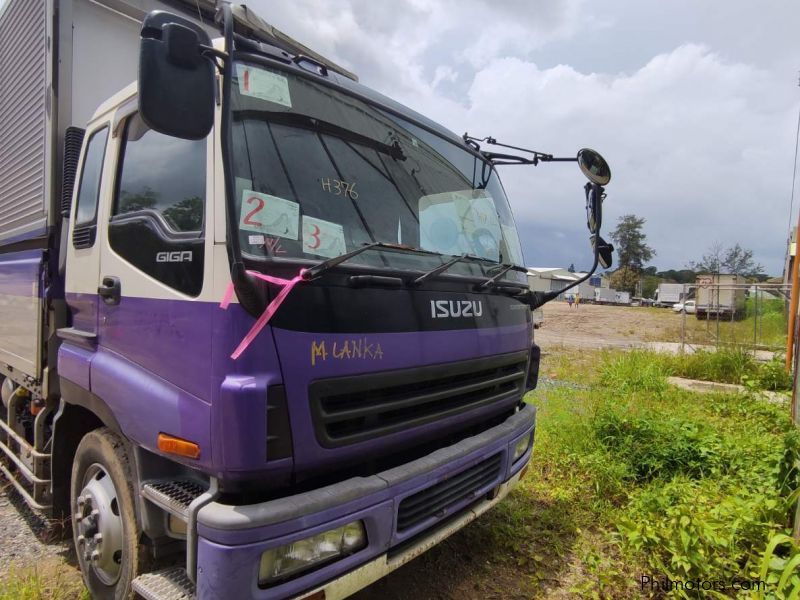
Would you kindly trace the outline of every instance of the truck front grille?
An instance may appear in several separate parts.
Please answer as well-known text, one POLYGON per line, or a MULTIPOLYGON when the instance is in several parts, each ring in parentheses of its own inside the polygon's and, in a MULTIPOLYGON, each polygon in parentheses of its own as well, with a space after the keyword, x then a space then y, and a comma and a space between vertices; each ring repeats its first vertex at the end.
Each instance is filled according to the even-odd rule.
POLYGON ((309 395, 316 434, 319 441, 324 447, 337 447, 400 431, 491 404, 506 407, 519 399, 524 392, 528 353, 520 352, 475 360, 396 371, 314 381, 309 387, 309 395))
POLYGON ((397 530, 401 532, 409 529, 435 516, 442 517, 446 516, 448 508, 467 500, 473 500, 479 495, 481 490, 497 481, 501 464, 501 455, 498 454, 451 477, 404 499, 400 503, 398 511, 397 530))

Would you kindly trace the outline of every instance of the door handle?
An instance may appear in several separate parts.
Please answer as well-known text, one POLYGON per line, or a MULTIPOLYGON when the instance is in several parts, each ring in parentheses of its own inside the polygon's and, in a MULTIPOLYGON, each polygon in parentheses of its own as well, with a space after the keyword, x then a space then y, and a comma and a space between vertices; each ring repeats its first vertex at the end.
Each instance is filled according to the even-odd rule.
POLYGON ((119 305, 121 298, 121 284, 119 278, 115 276, 104 276, 102 280, 102 284, 98 287, 97 292, 106 305, 119 305))

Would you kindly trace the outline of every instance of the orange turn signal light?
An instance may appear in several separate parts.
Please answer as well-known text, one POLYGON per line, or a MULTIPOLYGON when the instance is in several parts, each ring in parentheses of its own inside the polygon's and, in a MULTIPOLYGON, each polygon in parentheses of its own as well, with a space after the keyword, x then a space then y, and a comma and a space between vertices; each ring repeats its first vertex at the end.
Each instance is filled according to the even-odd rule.
POLYGON ((189 441, 163 433, 159 433, 157 444, 158 449, 163 452, 195 459, 200 458, 200 449, 199 445, 193 442, 189 441))

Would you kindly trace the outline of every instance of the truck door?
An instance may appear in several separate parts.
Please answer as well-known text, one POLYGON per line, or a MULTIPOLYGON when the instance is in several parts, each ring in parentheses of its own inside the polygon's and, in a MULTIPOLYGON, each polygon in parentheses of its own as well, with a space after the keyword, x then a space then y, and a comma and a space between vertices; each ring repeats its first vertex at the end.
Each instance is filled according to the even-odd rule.
POLYGON ((205 297, 211 290, 211 261, 206 259, 213 237, 206 204, 211 195, 211 180, 207 166, 211 144, 205 140, 193 141, 170 137, 149 129, 136 112, 120 122, 115 130, 116 178, 105 212, 105 242, 102 249, 97 283, 99 299, 99 345, 102 350, 112 350, 113 354, 93 363, 92 376, 93 391, 99 395, 115 393, 125 383, 119 380, 117 368, 126 372, 136 381, 153 377, 139 392, 153 395, 153 381, 165 382, 165 389, 179 389, 202 399, 209 398, 211 365, 211 310, 216 307, 205 297))

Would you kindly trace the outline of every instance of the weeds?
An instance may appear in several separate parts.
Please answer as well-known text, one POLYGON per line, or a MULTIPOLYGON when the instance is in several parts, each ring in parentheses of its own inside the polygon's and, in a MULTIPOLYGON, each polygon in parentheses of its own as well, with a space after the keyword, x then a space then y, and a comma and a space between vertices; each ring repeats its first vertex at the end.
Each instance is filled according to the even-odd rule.
MULTIPOLYGON (((644 351, 596 353, 598 370, 584 372, 582 381, 592 386, 588 389, 549 389, 530 398, 540 409, 532 473, 522 493, 529 499, 557 501, 572 508, 559 517, 564 521, 553 529, 572 532, 586 526, 591 533, 577 536, 573 550, 587 579, 572 588, 583 597, 606 597, 625 574, 650 572, 679 580, 697 579, 718 580, 756 576, 763 550, 771 536, 783 531, 788 521, 790 495, 799 483, 795 466, 800 446, 800 434, 792 428, 786 408, 765 401, 754 394, 696 394, 668 386, 665 379, 672 374, 738 383, 751 376, 754 388, 783 386, 776 362, 759 365, 748 353, 730 349, 718 353, 704 352, 682 356, 667 356, 644 351), (587 549, 585 539, 599 536, 606 541, 587 549), (616 561, 609 559, 616 547, 616 561)), ((536 505, 518 499, 517 510, 536 512, 536 505)), ((675 596, 691 597, 692 592, 680 591, 675 596)), ((623 597, 639 595, 630 589, 623 597)), ((794 554, 780 557, 792 561, 794 554)))
POLYGON ((631 477, 637 483, 647 482, 656 477, 666 478, 682 474, 690 478, 698 478, 709 474, 720 467, 723 456, 720 439, 712 432, 702 428, 695 422, 675 417, 665 418, 648 415, 630 415, 615 409, 606 408, 596 416, 593 424, 594 432, 601 444, 612 452, 613 458, 623 463, 631 477))
POLYGON ((767 590, 760 590, 755 597, 761 600, 766 598, 783 600, 800 597, 800 548, 794 539, 784 534, 776 534, 769 542, 761 558, 758 575, 760 581, 767 582, 767 590))
POLYGON ((623 393, 644 392, 660 395, 668 388, 666 378, 669 373, 666 367, 658 360, 653 359, 655 353, 638 350, 620 354, 616 353, 607 356, 603 363, 603 367, 600 377, 600 385, 623 393))
POLYGON ((46 560, 45 562, 29 567, 18 567, 13 565, 6 568, 0 577, 0 600, 89 600, 90 596, 84 587, 79 573, 75 570, 54 560, 46 560))
POLYGON ((672 375, 702 380, 740 384, 743 376, 754 375, 758 369, 751 353, 743 348, 733 348, 721 348, 716 351, 699 351, 689 354, 682 354, 661 357, 661 361, 672 375))
POLYGON ((662 395, 667 386, 666 377, 671 376, 733 384, 744 384, 752 390, 790 390, 792 382, 791 375, 785 371, 783 356, 777 353, 771 361, 763 363, 756 361, 749 350, 743 347, 730 346, 713 351, 699 350, 695 352, 672 355, 643 350, 635 350, 624 353, 608 353, 602 362, 599 378, 600 385, 622 392, 647 392, 662 395))

